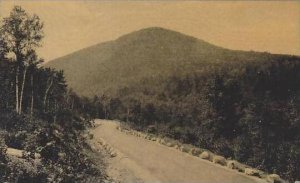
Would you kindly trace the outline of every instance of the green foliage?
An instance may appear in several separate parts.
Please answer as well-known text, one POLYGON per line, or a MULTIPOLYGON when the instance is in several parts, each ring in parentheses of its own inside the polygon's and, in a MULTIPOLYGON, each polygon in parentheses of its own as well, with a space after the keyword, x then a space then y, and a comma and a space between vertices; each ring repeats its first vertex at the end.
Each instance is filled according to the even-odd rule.
MULTIPOLYGON (((69 86, 81 95, 90 96, 97 95, 92 99, 86 98, 82 100, 78 97, 71 97, 69 104, 74 108, 84 112, 87 118, 98 117, 125 121, 134 128, 145 131, 151 127, 151 132, 161 134, 214 151, 227 157, 232 157, 250 165, 267 171, 271 173, 277 173, 289 180, 299 179, 300 115, 300 58, 296 56, 280 55, 265 53, 227 50, 176 32, 159 28, 148 28, 123 36, 116 40, 90 47, 48 63, 51 68, 64 69, 69 86)), ((51 108, 45 107, 50 116, 54 115, 57 108, 55 100, 49 103, 51 108)))
POLYGON ((0 137, 0 182, 76 182, 80 181, 84 182, 92 178, 96 178, 101 181, 103 177, 101 172, 87 155, 84 150, 89 148, 82 133, 92 124, 89 115, 83 115, 86 109, 82 105, 84 100, 71 91, 68 91, 63 72, 37 66, 41 61, 36 54, 34 48, 38 47, 43 36, 42 27, 44 26, 36 15, 30 16, 21 7, 16 6, 12 11, 9 17, 4 18, 2 26, 0 28, 0 137), (25 150, 24 159, 19 158, 6 154, 7 147, 25 150), (35 152, 41 155, 40 161, 35 158, 35 152), (11 52, 15 54, 16 58, 10 57, 11 52))
MULTIPOLYGON (((300 58, 291 56, 280 56, 274 57, 270 55, 269 60, 261 61, 226 63, 203 67, 198 73, 193 72, 180 75, 176 73, 162 81, 160 78, 144 79, 138 85, 122 88, 114 95, 103 97, 110 101, 118 101, 118 108, 111 102, 105 103, 108 116, 100 115, 94 117, 118 119, 126 122, 134 128, 160 134, 177 139, 185 143, 191 143, 200 147, 208 149, 227 157, 231 157, 245 163, 271 173, 277 173, 289 180, 299 179, 299 158, 300 122, 299 118, 300 96, 300 58)), ((95 97, 93 103, 97 103, 99 109, 104 106, 102 97, 95 97)))

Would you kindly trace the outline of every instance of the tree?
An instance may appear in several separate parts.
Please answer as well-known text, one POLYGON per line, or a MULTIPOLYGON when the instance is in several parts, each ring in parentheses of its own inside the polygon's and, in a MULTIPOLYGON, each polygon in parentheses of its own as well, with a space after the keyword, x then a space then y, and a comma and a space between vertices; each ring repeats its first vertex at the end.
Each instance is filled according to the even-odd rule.
POLYGON ((24 89, 26 82, 27 70, 29 66, 39 61, 36 54, 36 48, 41 47, 41 41, 44 35, 43 30, 43 24, 37 15, 29 15, 19 6, 15 6, 11 12, 9 17, 3 19, 3 24, 0 29, 1 41, 5 47, 7 55, 12 55, 11 60, 15 61, 15 108, 17 113, 22 113, 22 105, 23 101, 24 89), (20 75, 23 78, 20 81, 20 75))

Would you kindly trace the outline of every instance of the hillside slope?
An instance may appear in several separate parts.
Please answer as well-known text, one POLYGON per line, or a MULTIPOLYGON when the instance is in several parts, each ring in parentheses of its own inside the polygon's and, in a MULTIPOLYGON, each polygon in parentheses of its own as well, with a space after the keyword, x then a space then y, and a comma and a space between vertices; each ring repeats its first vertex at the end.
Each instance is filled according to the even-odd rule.
POLYGON ((300 57, 248 51, 234 51, 215 46, 198 39, 187 36, 180 33, 160 28, 148 28, 123 36, 116 40, 87 48, 51 62, 47 65, 65 71, 70 86, 81 95, 91 96, 95 94, 102 96, 93 98, 85 107, 86 112, 91 116, 96 118, 117 119, 128 122, 131 127, 138 130, 148 131, 150 126, 153 133, 172 138, 199 147, 208 149, 227 158, 231 157, 241 162, 269 173, 276 173, 288 180, 292 181, 299 180, 300 164, 300 114, 300 57))
POLYGON ((88 96, 99 95, 105 92, 112 91, 118 88, 136 83, 144 78, 154 77, 158 76, 163 77, 181 72, 194 72, 201 68, 203 64, 212 63, 246 60, 254 60, 258 57, 264 57, 266 54, 250 52, 232 51, 218 47, 201 40, 173 31, 161 28, 154 27, 140 30, 123 36, 114 41, 107 42, 86 48, 71 54, 49 62, 44 66, 55 68, 60 70, 64 70, 69 86, 75 90, 79 94, 88 96))

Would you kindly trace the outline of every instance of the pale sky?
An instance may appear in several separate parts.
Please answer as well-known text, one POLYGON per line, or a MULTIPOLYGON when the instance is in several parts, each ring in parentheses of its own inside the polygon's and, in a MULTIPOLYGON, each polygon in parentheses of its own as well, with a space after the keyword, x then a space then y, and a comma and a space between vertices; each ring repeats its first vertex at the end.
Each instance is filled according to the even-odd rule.
POLYGON ((231 49, 263 51, 267 51, 272 53, 295 54, 300 55, 300 1, 292 1, 288 2, 278 1, 261 2, 255 1, 237 1, 239 2, 221 1, 210 2, 208 1, 99 1, 7 1, 0 0, 0 16, 4 17, 8 16, 10 11, 14 5, 20 5, 30 14, 36 13, 41 18, 45 25, 45 37, 43 43, 43 47, 39 49, 39 54, 47 61, 73 52, 86 47, 109 40, 113 40, 127 33, 147 27, 161 27, 178 31, 204 40, 216 45, 231 49))

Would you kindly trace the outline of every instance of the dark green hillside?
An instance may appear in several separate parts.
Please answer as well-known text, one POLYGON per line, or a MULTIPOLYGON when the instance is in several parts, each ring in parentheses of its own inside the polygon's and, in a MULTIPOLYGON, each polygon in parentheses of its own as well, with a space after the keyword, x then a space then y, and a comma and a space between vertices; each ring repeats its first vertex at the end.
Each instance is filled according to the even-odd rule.
POLYGON ((163 77, 171 75, 176 72, 182 73, 197 72, 204 65, 223 62, 236 62, 256 60, 263 60, 273 56, 268 54, 250 52, 232 51, 218 47, 201 40, 173 31, 161 28, 148 28, 125 35, 114 41, 104 43, 89 47, 69 55, 53 60, 45 65, 57 69, 61 69, 65 71, 66 78, 70 87, 80 94, 88 96, 98 95, 110 90, 114 90, 122 86, 130 85, 138 82, 143 78, 154 77, 159 75, 163 77))
POLYGON ((270 173, 277 173, 284 178, 292 181, 300 178, 300 63, 300 57, 248 51, 234 51, 215 46, 201 40, 184 35, 180 33, 160 28, 148 28, 124 36, 114 41, 94 46, 48 63, 49 66, 64 70, 69 84, 75 91, 87 96, 96 96, 92 99, 86 99, 85 109, 94 117, 100 118, 119 119, 128 123, 133 128, 147 131, 149 126, 155 127, 152 133, 177 139, 185 143, 190 143, 240 161, 247 164, 270 173))
POLYGON ((276 173, 290 181, 299 180, 300 164, 300 57, 277 56, 267 61, 224 63, 204 66, 197 72, 179 74, 175 73, 171 76, 163 78, 159 76, 142 80, 136 85, 119 89, 116 95, 104 96, 90 100, 97 111, 90 111, 94 116, 102 118, 117 119, 124 121, 132 127, 138 130, 148 131, 150 125, 156 129, 151 128, 152 133, 177 139, 185 143, 190 143, 202 148, 206 148, 218 154, 235 159, 252 166, 270 173, 276 173))

